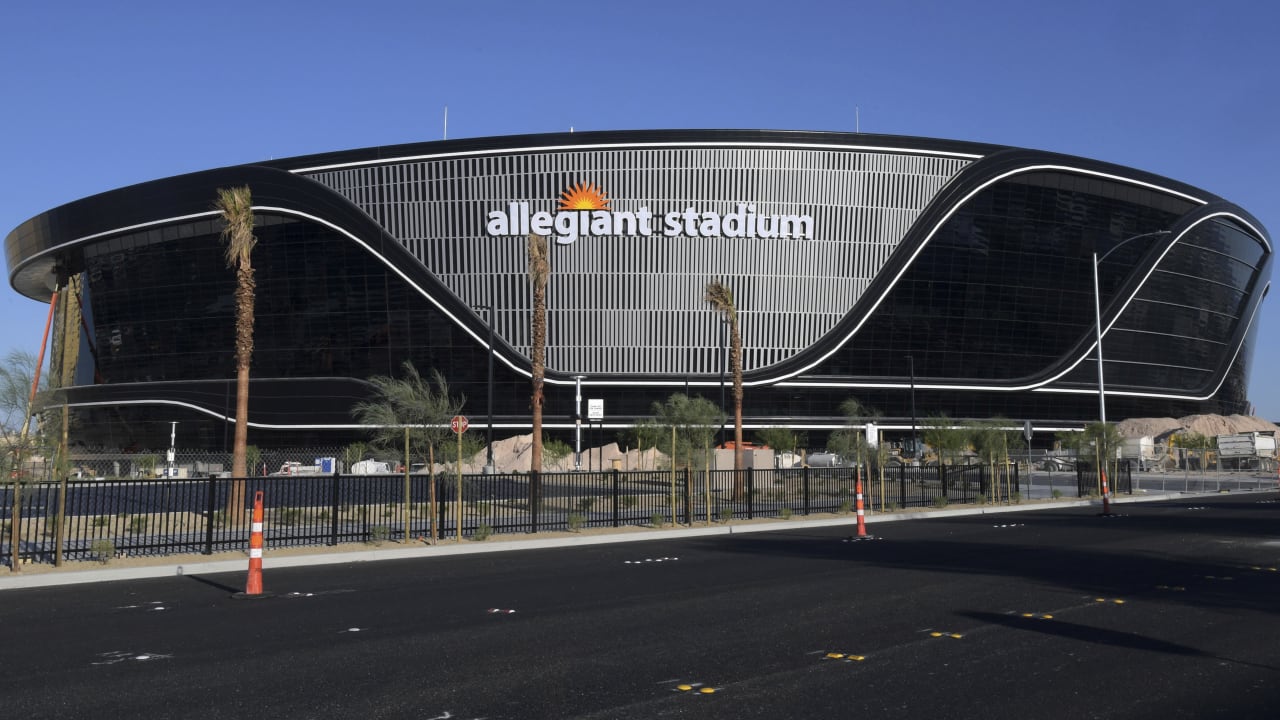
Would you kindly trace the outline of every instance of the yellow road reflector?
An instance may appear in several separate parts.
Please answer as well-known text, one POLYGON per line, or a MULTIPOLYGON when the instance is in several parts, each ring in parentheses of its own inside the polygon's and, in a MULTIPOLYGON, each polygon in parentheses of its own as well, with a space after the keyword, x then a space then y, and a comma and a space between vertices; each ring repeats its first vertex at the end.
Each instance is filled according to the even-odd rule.
POLYGON ((1098 597, 1100 598, 1095 598, 1095 602, 1106 602, 1106 598, 1102 598, 1098 597))
POLYGON ((956 633, 951 633, 949 636, 952 638, 956 639, 960 639, 964 636, 963 635, 956 633))
POLYGON ((1034 616, 1034 613, 1028 613, 1022 613, 1021 616, 1023 617, 1030 618, 1034 616))
POLYGON ((846 656, 842 653, 829 653, 825 654, 827 658, 834 659, 840 659, 846 656))
POLYGON ((858 662, 865 660, 865 657, 860 655, 851 655, 850 654, 849 659, 855 661, 860 661, 858 662))
POLYGON ((1112 601, 1116 604, 1125 604, 1126 601, 1122 599, 1116 599, 1112 601))
POLYGON ((1054 616, 1051 614, 1043 614, 1045 615, 1041 615, 1042 619, 1053 619, 1054 616))
POLYGON ((716 692, 715 688, 705 687, 700 689, 699 688, 699 692, 703 694, 712 694, 716 692))
POLYGON ((940 637, 944 634, 940 632, 931 632, 930 635, 932 637, 940 637))
POLYGON ((687 684, 682 684, 677 686, 677 689, 683 692, 686 692, 692 690, 692 686, 687 684))

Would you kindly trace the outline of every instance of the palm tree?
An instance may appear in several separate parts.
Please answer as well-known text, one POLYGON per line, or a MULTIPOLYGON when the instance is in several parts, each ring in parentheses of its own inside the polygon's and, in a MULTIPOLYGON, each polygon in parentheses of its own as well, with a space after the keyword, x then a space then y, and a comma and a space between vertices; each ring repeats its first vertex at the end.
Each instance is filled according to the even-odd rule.
POLYGON ((443 376, 434 370, 430 382, 424 379, 409 360, 403 362, 404 377, 373 376, 368 380, 376 389, 375 399, 358 403, 353 407, 353 414, 370 432, 375 446, 395 449, 401 442, 405 442, 405 486, 404 515, 405 541, 409 540, 411 503, 409 477, 412 456, 422 457, 426 460, 429 474, 429 512, 432 519, 430 536, 433 543, 437 540, 436 513, 435 450, 452 434, 449 424, 450 419, 461 412, 466 400, 464 396, 453 397, 443 376))
POLYGON ((544 398, 545 353, 547 329, 546 316, 546 287, 550 271, 549 256, 547 238, 531 233, 528 237, 528 273, 533 293, 532 344, 531 351, 532 389, 531 399, 533 444, 531 450, 530 473, 540 473, 542 469, 542 413, 544 398))
POLYGON ((743 424, 742 420, 743 394, 742 346, 737 314, 732 291, 719 280, 707 284, 704 298, 729 323, 730 339, 730 364, 733 380, 734 422, 734 500, 740 500, 743 492, 743 480, 740 472, 743 468, 743 424))
POLYGON ((236 270, 235 311, 235 358, 237 378, 236 409, 232 464, 233 483, 228 498, 228 520, 244 512, 245 480, 247 473, 246 453, 249 386, 249 372, 253 348, 255 284, 251 255, 257 240, 254 234, 254 218, 250 188, 246 185, 234 188, 219 188, 215 207, 222 213, 224 223, 222 238, 226 244, 225 255, 228 267, 236 270))

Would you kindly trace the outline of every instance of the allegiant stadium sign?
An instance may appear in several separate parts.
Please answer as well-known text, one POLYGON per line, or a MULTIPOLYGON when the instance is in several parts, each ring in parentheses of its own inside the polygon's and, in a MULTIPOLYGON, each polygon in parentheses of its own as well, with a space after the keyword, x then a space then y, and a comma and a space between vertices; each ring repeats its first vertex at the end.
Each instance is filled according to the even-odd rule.
POLYGON ((767 214, 757 213, 754 203, 735 202, 735 210, 724 214, 690 207, 658 214, 645 207, 632 211, 610 210, 604 192, 592 184, 581 183, 563 192, 556 212, 540 211, 532 212, 528 202, 510 202, 506 210, 494 210, 487 214, 486 230, 489 236, 524 236, 531 233, 554 237, 558 244, 570 244, 583 237, 601 236, 648 237, 659 233, 663 236, 787 239, 792 238, 813 239, 814 221, 810 215, 767 214))

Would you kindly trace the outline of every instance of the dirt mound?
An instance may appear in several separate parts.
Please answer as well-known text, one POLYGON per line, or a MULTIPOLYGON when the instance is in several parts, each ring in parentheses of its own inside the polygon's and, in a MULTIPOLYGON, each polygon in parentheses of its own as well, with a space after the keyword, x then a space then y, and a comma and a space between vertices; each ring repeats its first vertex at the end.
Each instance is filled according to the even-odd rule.
POLYGON ((1174 433, 1198 433, 1208 437, 1214 437, 1218 435, 1259 431, 1264 432, 1280 432, 1280 426, 1258 417, 1239 415, 1196 414, 1178 418, 1133 418, 1117 423, 1117 428, 1123 437, 1162 437, 1174 433))
MULTIPOLYGON (((634 449, 623 452, 615 442, 599 447, 582 449, 581 469, 611 469, 616 458, 621 470, 654 469, 659 466, 659 459, 666 456, 654 449, 642 452, 634 449)), ((531 464, 532 434, 526 434, 493 441, 493 452, 495 471, 499 473, 528 472, 531 464)), ((575 469, 573 452, 553 462, 544 450, 542 472, 567 472, 575 469)), ((487 459, 487 452, 482 450, 473 457, 463 463, 463 473, 481 473, 487 459)), ((437 464, 437 472, 445 467, 437 464)))

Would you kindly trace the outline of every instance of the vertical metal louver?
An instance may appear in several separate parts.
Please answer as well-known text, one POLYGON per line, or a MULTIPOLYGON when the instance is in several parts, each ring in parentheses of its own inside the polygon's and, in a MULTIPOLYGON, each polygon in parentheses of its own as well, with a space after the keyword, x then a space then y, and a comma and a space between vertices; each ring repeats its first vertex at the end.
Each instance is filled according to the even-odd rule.
POLYGON ((706 283, 720 278, 734 290, 740 313, 746 370, 778 364, 807 348, 849 312, 929 201, 970 160, 907 153, 797 148, 586 148, 582 149, 410 161, 376 166, 311 172, 308 176, 342 194, 379 222, 467 305, 495 304, 495 332, 527 354, 530 299, 525 278, 525 240, 521 237, 491 237, 486 234, 486 213, 527 201, 533 210, 554 211, 559 194, 573 183, 592 183, 607 193, 610 209, 634 212, 649 207, 660 225, 662 213, 693 208, 725 214, 739 203, 752 203, 759 215, 807 215, 813 218, 813 239, 708 238, 656 233, 649 237, 588 237, 567 245, 552 245, 547 366, 566 373, 613 374, 718 375, 721 337, 718 319, 702 298, 706 283))

